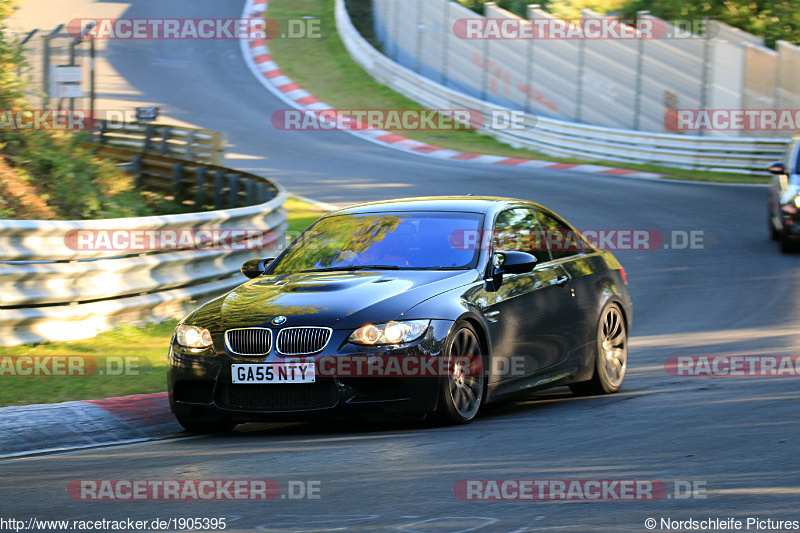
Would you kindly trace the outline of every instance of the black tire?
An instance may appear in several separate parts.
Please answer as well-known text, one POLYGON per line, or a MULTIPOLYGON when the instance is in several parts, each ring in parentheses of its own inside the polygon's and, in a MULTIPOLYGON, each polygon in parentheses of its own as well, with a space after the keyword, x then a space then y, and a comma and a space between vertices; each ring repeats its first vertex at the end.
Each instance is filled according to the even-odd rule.
POLYGON ((469 372, 463 373, 463 366, 454 365, 453 372, 448 376, 440 378, 438 406, 435 413, 437 422, 442 425, 452 425, 469 423, 475 418, 485 395, 485 373, 484 368, 485 358, 479 336, 474 328, 468 322, 459 322, 454 326, 452 335, 447 341, 443 354, 448 357, 465 356, 472 360, 479 356, 481 363, 481 368, 471 367, 469 372))
POLYGON ((780 249, 782 253, 789 254, 796 253, 798 250, 798 245, 797 240, 791 237, 786 229, 783 229, 780 233, 780 249))
POLYGON ((230 431, 238 424, 227 419, 221 419, 217 421, 199 421, 179 415, 176 416, 178 421, 185 430, 191 433, 198 434, 205 434, 226 433, 230 431))
POLYGON ((580 396, 608 394, 617 392, 622 384, 627 367, 627 329, 622 311, 616 303, 608 303, 600 314, 597 330, 597 338, 595 355, 594 374, 590 380, 568 385, 573 393, 580 396))
POLYGON ((771 241, 779 241, 781 237, 781 231, 777 229, 773 223, 772 219, 771 214, 768 213, 768 227, 771 241))

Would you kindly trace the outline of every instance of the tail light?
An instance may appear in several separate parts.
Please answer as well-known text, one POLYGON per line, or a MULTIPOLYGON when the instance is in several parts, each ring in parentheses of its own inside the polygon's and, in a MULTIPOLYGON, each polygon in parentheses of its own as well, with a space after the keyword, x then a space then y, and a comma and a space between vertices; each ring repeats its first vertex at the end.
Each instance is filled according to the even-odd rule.
POLYGON ((624 267, 621 267, 620 269, 620 273, 623 279, 626 284, 628 283, 626 271, 625 271, 624 267))

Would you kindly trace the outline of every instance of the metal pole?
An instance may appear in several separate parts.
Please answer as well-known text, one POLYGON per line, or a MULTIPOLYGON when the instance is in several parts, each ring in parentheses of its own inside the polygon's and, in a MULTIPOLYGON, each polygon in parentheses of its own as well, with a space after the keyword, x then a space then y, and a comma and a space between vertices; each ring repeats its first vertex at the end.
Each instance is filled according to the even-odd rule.
POLYGON ((43 37, 44 44, 43 49, 43 91, 44 95, 43 100, 43 108, 48 108, 50 104, 50 40, 63 28, 64 24, 60 24, 53 30, 44 36, 43 37))
MULTIPOLYGON (((95 23, 93 21, 82 30, 80 36, 74 39, 71 43, 71 63, 74 67, 75 47, 83 42, 84 39, 88 36, 90 40, 90 120, 94 121, 95 76, 95 45, 93 36, 89 34, 95 28, 95 23)), ((71 98, 71 110, 74 110, 74 98, 71 98)))
POLYGON ((422 15, 422 5, 423 0, 417 0, 417 39, 416 48, 415 71, 419 73, 421 68, 421 60, 423 36, 425 25, 422 15))
POLYGON ((780 109, 781 105, 782 75, 782 63, 781 43, 779 40, 776 44, 777 57, 776 68, 774 72, 773 87, 773 93, 772 97, 773 101, 772 105, 774 109, 780 109))
MULTIPOLYGON (((645 41, 642 36, 641 32, 639 32, 639 38, 638 45, 636 71, 635 100, 634 115, 633 130, 640 130, 641 99, 642 95, 643 73, 643 63, 645 47, 645 41)), ((649 11, 637 11, 637 31, 639 27, 639 20, 650 13, 649 11)))
MULTIPOLYGON (((74 39, 70 44, 70 66, 75 66, 75 50, 76 42, 74 39)), ((69 97, 69 107, 71 114, 74 112, 74 97, 69 97)))
MULTIPOLYGON (((25 38, 18 44, 18 52, 22 57, 23 53, 23 48, 26 43, 38 32, 38 29, 34 29, 29 32, 25 38)), ((22 64, 20 63, 17 69, 18 77, 22 77, 22 64)))
POLYGON ((488 79, 489 57, 490 52, 489 45, 489 40, 485 39, 483 42, 483 49, 482 66, 481 64, 482 72, 482 77, 481 100, 487 100, 488 88, 488 79))
POLYGON ((20 47, 24 46, 38 31, 38 29, 34 29, 27 34, 27 35, 19 44, 20 47))
POLYGON ((579 39, 578 63, 576 97, 576 116, 575 120, 579 122, 581 121, 583 82, 583 76, 585 56, 585 39, 579 39))
MULTIPOLYGON (((526 89, 525 102, 525 109, 526 113, 531 113, 531 101, 532 85, 534 61, 534 42, 537 37, 534 32, 533 37, 529 41, 526 53, 526 76, 525 85, 526 89)), ((528 20, 532 22, 532 11, 541 7, 539 4, 529 4, 527 10, 528 20)))
POLYGON ((393 39, 394 51, 394 55, 393 59, 398 62, 399 58, 399 7, 400 3, 399 0, 395 0, 394 3, 395 8, 394 11, 393 39))
MULTIPOLYGON (((707 30, 704 34, 703 61, 702 72, 702 81, 701 94, 700 109, 706 110, 708 105, 708 94, 711 75, 711 68, 710 59, 711 45, 710 34, 707 30)), ((704 17, 704 27, 708 29, 709 17, 704 17)), ((697 135, 702 136, 706 133, 702 129, 696 133, 697 135)))
POLYGON ((448 28, 450 19, 450 4, 451 0, 446 0, 442 3, 444 7, 443 24, 444 31, 443 32, 442 56, 441 69, 441 83, 446 86, 448 79, 447 73, 448 61, 448 47, 450 36, 452 32, 452 27, 448 28))
POLYGON ((95 70, 95 63, 96 53, 94 37, 90 35, 90 120, 95 121, 95 83, 96 79, 95 70))

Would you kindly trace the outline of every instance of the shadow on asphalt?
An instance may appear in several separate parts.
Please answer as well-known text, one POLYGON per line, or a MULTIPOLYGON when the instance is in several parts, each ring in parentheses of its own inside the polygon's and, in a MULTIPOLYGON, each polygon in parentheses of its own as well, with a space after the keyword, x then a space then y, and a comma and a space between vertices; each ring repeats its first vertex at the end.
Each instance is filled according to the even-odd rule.
MULTIPOLYGON (((232 433, 204 436, 209 439, 224 440, 268 437, 315 437, 376 435, 386 433, 401 433, 438 430, 456 429, 460 426, 441 426, 428 417, 424 420, 382 419, 365 419, 357 415, 343 416, 335 418, 313 420, 274 422, 257 422, 239 425, 232 433)), ((615 396, 589 397, 576 397, 567 388, 532 393, 507 400, 502 400, 483 406, 477 418, 471 425, 478 425, 484 422, 516 415, 529 414, 571 404, 579 404, 583 407, 597 407, 599 401, 603 404, 623 399, 615 396)))

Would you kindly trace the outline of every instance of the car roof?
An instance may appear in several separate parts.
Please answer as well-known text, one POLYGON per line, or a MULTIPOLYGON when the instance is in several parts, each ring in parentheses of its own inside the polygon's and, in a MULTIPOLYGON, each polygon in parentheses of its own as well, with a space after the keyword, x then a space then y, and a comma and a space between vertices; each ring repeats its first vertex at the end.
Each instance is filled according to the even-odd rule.
POLYGON ((536 207, 543 207, 538 204, 529 201, 499 197, 473 196, 437 196, 431 197, 406 198, 357 204, 334 211, 330 214, 350 214, 401 211, 449 211, 483 213, 500 210, 506 206, 523 204, 536 207))

